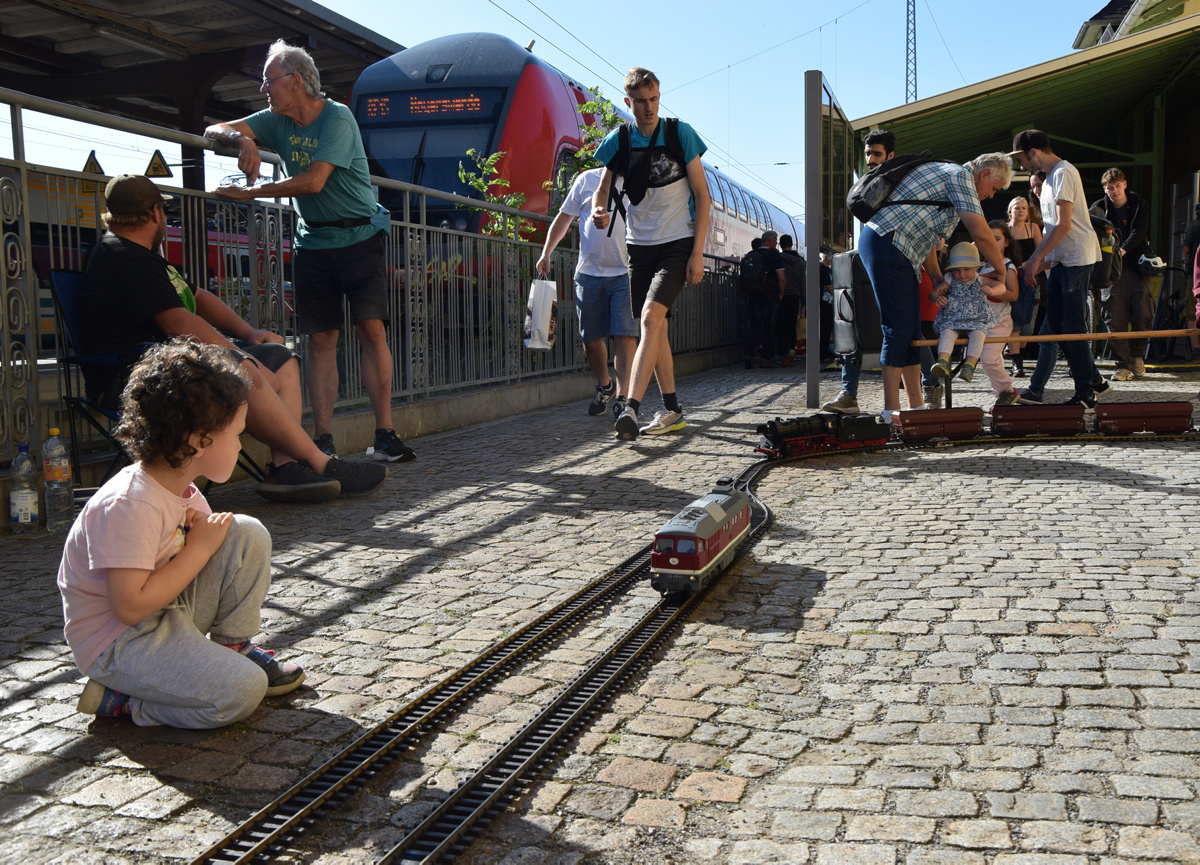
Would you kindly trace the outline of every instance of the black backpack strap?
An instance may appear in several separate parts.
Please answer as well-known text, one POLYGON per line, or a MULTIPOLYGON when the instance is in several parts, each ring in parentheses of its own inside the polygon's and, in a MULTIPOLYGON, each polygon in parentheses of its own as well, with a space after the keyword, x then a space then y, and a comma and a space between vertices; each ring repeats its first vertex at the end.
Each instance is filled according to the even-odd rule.
POLYGON ((669 152, 682 166, 686 166, 686 155, 683 149, 679 135, 679 122, 678 118, 664 118, 664 144, 669 152))

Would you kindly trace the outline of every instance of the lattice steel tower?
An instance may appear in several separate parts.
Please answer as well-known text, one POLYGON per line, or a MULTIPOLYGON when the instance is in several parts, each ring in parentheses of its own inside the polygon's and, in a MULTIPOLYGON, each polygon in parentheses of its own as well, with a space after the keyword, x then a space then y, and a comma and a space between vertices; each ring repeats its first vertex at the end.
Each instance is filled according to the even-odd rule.
POLYGON ((916 0, 907 0, 906 43, 906 104, 917 100, 917 66, 916 43, 916 0))

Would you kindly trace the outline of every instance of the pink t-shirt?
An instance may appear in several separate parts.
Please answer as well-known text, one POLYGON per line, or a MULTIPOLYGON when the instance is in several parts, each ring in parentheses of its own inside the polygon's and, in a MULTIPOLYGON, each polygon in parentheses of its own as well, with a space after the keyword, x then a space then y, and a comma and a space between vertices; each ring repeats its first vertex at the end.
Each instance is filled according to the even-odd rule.
POLYGON ((170 492, 144 471, 140 463, 122 469, 89 500, 67 536, 57 581, 63 600, 66 639, 80 671, 85 672, 126 627, 113 613, 107 590, 107 568, 161 569, 184 547, 184 518, 189 507, 205 515, 212 511, 195 485, 190 485, 183 498, 170 492))

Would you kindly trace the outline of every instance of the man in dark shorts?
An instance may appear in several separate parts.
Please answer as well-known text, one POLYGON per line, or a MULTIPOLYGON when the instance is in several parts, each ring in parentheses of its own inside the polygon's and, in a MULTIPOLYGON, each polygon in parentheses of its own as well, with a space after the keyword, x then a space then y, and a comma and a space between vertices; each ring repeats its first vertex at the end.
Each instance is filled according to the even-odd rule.
POLYGON ((349 299, 354 326, 362 351, 362 376, 375 416, 376 434, 371 454, 377 460, 406 461, 416 456, 396 435, 391 420, 392 359, 384 325, 390 320, 385 261, 385 238, 390 228, 390 214, 376 202, 370 183, 365 151, 357 125, 349 108, 324 97, 318 72, 309 53, 279 40, 269 48, 260 89, 267 93, 270 107, 240 120, 208 127, 204 136, 240 150, 239 166, 251 184, 259 177, 259 143, 280 154, 287 180, 249 187, 221 186, 215 194, 240 201, 262 198, 291 197, 301 218, 295 238, 294 262, 299 329, 310 337, 307 376, 318 446, 328 455, 336 453, 332 435, 332 417, 338 389, 336 348, 342 323, 342 297, 349 299))
POLYGON ((105 223, 109 230, 90 255, 79 302, 82 354, 125 354, 117 365, 84 368, 88 396, 109 408, 116 408, 129 371, 141 352, 135 347, 184 335, 237 353, 252 380, 246 423, 247 432, 271 447, 270 480, 256 488, 267 499, 291 502, 321 502, 343 494, 363 494, 378 488, 387 477, 387 468, 370 462, 333 460, 318 449, 300 425, 301 397, 298 359, 277 334, 252 328, 214 295, 204 290, 193 290, 186 280, 156 252, 166 234, 165 199, 151 181, 140 175, 120 175, 107 184, 105 223), (233 344, 224 333, 246 342, 244 349, 233 344))
POLYGON ((711 203, 700 158, 707 149, 690 125, 677 121, 677 136, 667 132, 668 121, 659 119, 659 81, 651 71, 634 67, 625 77, 626 104, 633 112, 628 166, 619 166, 621 129, 611 131, 596 149, 596 159, 606 165, 593 200, 593 221, 597 227, 608 228, 608 201, 614 174, 624 174, 624 192, 630 193, 641 168, 641 188, 630 195, 626 221, 632 311, 641 321, 641 339, 634 357, 628 402, 614 425, 619 439, 634 440, 640 434, 659 435, 679 431, 686 426, 675 390, 673 360, 667 334, 667 314, 686 284, 698 284, 703 278, 703 249, 711 203), (639 425, 638 412, 652 373, 656 376, 664 405, 650 424, 639 425), (681 152, 673 152, 676 142, 681 152))

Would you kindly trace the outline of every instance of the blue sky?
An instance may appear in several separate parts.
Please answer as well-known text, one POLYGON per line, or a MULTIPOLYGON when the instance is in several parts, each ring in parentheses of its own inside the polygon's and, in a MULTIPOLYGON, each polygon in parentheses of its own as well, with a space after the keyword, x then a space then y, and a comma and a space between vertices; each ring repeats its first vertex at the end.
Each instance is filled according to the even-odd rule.
MULTIPOLYGON (((771 11, 734 15, 726 0, 612 0, 600 5, 544 0, 456 0, 450 16, 446 4, 412 0, 325 0, 323 5, 405 46, 459 31, 498 32, 523 45, 536 39, 533 51, 585 85, 599 84, 610 98, 619 98, 622 73, 631 65, 649 66, 662 80, 664 110, 693 124, 710 147, 707 159, 794 215, 803 209, 803 109, 801 87, 805 69, 822 69, 852 120, 905 102, 905 1, 901 0, 792 0, 771 11)), ((1071 45, 1082 23, 1104 5, 1102 0, 1054 0, 1030 6, 958 0, 917 0, 918 97, 924 98, 1071 53, 1071 45)), ((94 145, 106 172, 143 171, 157 143, 105 132, 101 145, 90 142, 87 128, 69 128, 27 112, 30 159, 79 169, 94 145)), ((207 168, 210 186, 235 169, 220 162, 207 168)), ((921 142, 899 142, 903 150, 921 150, 921 142)), ((169 162, 178 162, 177 149, 163 147, 169 162)), ((0 135, 9 138, 5 111, 0 135)), ((746 10, 776 7, 755 3, 746 10)), ((12 154, 6 140, 0 155, 12 154)))

